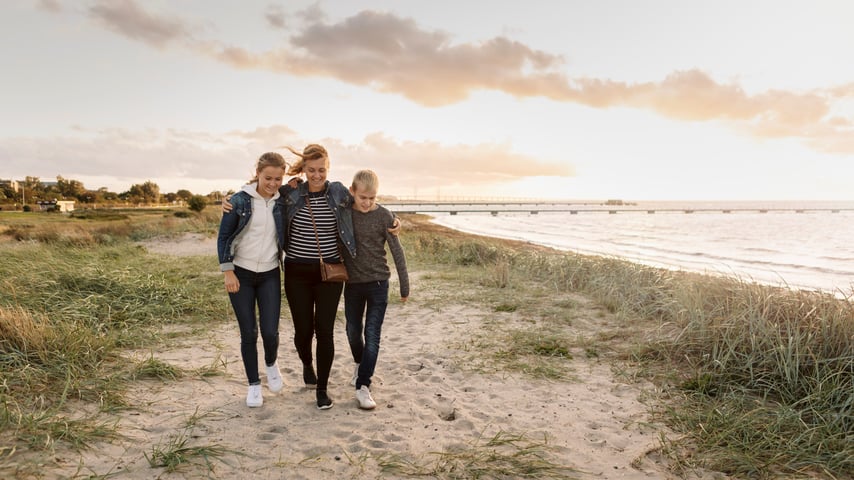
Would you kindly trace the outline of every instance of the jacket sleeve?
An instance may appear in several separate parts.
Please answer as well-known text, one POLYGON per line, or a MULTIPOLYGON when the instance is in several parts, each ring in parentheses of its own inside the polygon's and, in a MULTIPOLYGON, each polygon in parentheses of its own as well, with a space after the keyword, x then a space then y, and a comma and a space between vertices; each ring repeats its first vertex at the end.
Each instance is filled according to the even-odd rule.
POLYGON ((239 216, 238 211, 242 210, 237 204, 241 200, 237 200, 237 196, 233 196, 231 200, 234 207, 232 210, 223 214, 220 225, 217 240, 217 252, 221 271, 234 270, 233 260, 234 256, 231 250, 231 245, 239 223, 239 216))

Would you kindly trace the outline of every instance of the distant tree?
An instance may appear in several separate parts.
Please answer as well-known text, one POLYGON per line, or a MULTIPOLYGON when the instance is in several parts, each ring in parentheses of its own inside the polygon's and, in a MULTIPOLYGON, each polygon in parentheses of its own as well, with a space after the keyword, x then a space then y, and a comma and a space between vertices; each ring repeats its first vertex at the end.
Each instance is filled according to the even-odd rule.
POLYGON ((109 191, 106 187, 102 187, 97 190, 99 196, 105 201, 114 201, 120 198, 118 193, 109 191))
POLYGON ((177 196, 184 201, 189 201, 190 199, 193 195, 189 190, 183 189, 181 189, 176 192, 177 196))
POLYGON ((43 198, 44 198, 45 190, 43 185, 39 177, 27 176, 21 186, 22 190, 22 197, 28 202, 43 198))
POLYGON ((80 200, 85 199, 86 194, 86 190, 82 182, 75 180, 66 179, 61 176, 56 177, 57 182, 56 189, 58 194, 63 198, 75 198, 80 200))
POLYGON ((207 198, 201 195, 193 195, 188 201, 188 206, 190 210, 197 212, 201 212, 205 208, 207 204, 207 198))
POLYGON ((160 195, 158 185, 150 181, 146 181, 145 183, 132 185, 128 191, 119 195, 119 197, 128 201, 136 203, 158 203, 160 195))

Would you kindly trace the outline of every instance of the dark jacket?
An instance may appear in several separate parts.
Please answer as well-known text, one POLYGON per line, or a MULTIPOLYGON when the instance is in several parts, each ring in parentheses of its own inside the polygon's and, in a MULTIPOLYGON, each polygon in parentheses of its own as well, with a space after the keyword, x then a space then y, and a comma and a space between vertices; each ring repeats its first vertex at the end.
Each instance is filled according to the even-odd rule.
MULTIPOLYGON (((234 270, 234 241, 249 222, 252 214, 252 197, 242 190, 232 195, 229 201, 233 207, 231 211, 223 214, 217 240, 217 250, 221 271, 234 270)), ((281 262, 285 244, 286 232, 283 222, 284 203, 281 194, 273 208, 273 216, 277 232, 277 245, 279 252, 279 261, 281 262)), ((352 219, 351 221, 351 232, 352 230, 352 219)))
MULTIPOLYGON (((352 221, 352 209, 353 199, 348 189, 340 182, 332 182, 326 181, 325 194, 328 204, 336 219, 339 240, 349 252, 351 256, 356 257, 356 244, 352 221)), ((307 182, 302 182, 295 189, 286 184, 279 188, 280 196, 284 203, 283 215, 284 221, 284 241, 283 248, 286 252, 290 231, 290 225, 297 212, 306 205, 306 198, 309 192, 307 182)))

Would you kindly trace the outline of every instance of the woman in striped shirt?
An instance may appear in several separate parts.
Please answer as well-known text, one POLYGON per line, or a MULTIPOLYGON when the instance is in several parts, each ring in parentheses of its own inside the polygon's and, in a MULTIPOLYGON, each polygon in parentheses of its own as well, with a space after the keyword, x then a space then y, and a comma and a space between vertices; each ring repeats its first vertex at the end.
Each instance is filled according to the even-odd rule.
MULTIPOLYGON (((348 189, 341 182, 328 182, 329 157, 324 147, 312 143, 301 152, 287 147, 298 159, 288 171, 289 175, 305 175, 305 181, 295 186, 283 185, 280 190, 284 199, 285 259, 284 285, 295 329, 294 342, 303 366, 303 379, 307 386, 316 386, 316 400, 318 409, 329 409, 334 404, 327 391, 334 354, 334 323, 343 287, 341 282, 323 282, 320 275, 319 250, 325 263, 341 263, 339 244, 355 257, 356 245, 353 231, 351 206, 353 201, 348 189), (317 373, 315 374, 311 349, 313 337, 317 339, 316 352, 317 373), (310 203, 311 211, 306 207, 310 203)), ((394 235, 399 231, 399 221, 395 221, 394 235)))

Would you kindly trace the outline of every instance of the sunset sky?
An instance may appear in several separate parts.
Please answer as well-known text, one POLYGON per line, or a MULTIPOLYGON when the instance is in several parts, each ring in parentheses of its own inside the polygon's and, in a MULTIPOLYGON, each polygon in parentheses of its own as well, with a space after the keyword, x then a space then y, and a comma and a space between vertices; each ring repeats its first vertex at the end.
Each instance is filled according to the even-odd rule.
POLYGON ((725 0, 469 1, 450 0, 228 1, 202 0, 4 0, 0 5, 0 179, 61 176, 118 192, 151 179, 165 192, 186 188, 197 194, 238 188, 250 178, 258 155, 285 145, 324 144, 332 156, 330 178, 348 183, 356 169, 371 168, 381 176, 381 194, 426 198, 465 196, 532 198, 651 200, 854 200, 854 1, 725 0))

